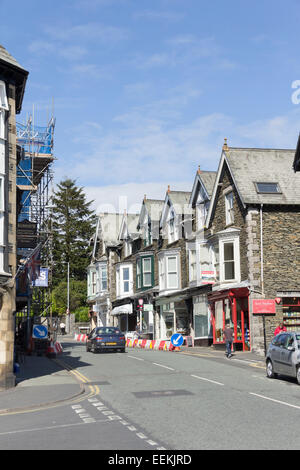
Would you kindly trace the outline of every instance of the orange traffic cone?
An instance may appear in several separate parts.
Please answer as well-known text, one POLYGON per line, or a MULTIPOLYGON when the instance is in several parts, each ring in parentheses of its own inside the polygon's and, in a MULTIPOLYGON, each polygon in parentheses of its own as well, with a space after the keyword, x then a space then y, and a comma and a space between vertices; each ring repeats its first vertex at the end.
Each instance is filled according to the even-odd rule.
POLYGON ((56 353, 53 342, 51 339, 50 344, 48 348, 46 353, 47 357, 51 358, 54 357, 55 359, 56 355, 56 353))

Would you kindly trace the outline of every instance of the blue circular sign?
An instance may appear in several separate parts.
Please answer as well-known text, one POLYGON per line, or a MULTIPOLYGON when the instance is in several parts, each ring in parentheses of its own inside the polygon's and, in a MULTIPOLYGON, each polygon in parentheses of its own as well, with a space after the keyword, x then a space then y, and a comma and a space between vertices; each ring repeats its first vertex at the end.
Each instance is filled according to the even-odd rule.
POLYGON ((181 334, 175 333, 177 334, 173 334, 171 338, 171 342, 173 346, 178 347, 176 346, 181 346, 183 344, 184 340, 183 336, 181 334))
POLYGON ((32 334, 33 338, 40 339, 42 339, 47 338, 48 334, 48 330, 46 326, 42 325, 34 325, 32 334))

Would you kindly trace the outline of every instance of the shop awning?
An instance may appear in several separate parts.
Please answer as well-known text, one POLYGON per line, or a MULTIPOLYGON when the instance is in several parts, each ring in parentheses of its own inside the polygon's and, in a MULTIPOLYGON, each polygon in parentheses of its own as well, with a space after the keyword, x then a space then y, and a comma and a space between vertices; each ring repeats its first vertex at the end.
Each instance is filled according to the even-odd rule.
POLYGON ((133 311, 132 304, 125 304, 114 308, 113 309, 110 314, 113 315, 131 314, 133 313, 133 311))

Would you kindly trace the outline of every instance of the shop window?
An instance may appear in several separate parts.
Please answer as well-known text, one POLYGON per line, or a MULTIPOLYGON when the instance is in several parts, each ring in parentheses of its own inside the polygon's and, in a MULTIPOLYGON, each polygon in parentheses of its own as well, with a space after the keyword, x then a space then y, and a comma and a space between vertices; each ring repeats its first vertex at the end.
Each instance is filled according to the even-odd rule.
POLYGON ((283 297, 282 301, 283 307, 283 322, 287 329, 287 331, 294 331, 292 330, 298 331, 300 328, 300 297, 283 297))

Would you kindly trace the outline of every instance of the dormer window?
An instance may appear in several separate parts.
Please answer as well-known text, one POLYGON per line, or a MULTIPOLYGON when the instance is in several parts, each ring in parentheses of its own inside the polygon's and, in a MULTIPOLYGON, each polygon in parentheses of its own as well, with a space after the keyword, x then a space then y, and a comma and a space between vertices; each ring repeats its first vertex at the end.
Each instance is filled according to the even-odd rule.
POLYGON ((255 184, 257 192, 259 193, 272 194, 280 194, 281 192, 278 183, 268 182, 256 182, 255 184))
POLYGON ((226 225, 228 225, 234 223, 234 206, 233 208, 234 202, 234 198, 232 190, 225 195, 225 203, 226 221, 226 225))
POLYGON ((173 209, 170 213, 170 217, 168 223, 168 240, 170 244, 176 240, 176 232, 175 219, 175 215, 173 209))

